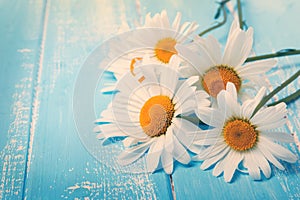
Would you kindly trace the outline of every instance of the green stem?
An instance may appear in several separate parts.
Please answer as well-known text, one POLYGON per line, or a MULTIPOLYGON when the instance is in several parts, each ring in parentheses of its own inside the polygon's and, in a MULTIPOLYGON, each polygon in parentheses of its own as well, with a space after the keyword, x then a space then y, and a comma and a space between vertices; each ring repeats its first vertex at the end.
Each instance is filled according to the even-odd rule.
POLYGON ((243 21, 242 12, 242 8, 240 0, 237 0, 237 4, 238 12, 239 23, 240 29, 244 30, 243 29, 244 25, 243 27, 244 24, 243 21))
POLYGON ((257 113, 260 108, 266 104, 268 100, 269 100, 276 94, 284 88, 293 81, 300 75, 300 70, 298 71, 292 76, 281 85, 275 89, 269 94, 267 96, 263 97, 261 101, 257 106, 254 111, 252 115, 253 116, 257 113))
POLYGON ((287 104, 288 104, 293 101, 297 100, 300 96, 300 89, 298 90, 294 93, 278 101, 268 104, 267 106, 273 106, 278 104, 282 102, 286 103, 287 104))
POLYGON ((271 58, 278 57, 288 56, 292 55, 296 55, 300 54, 300 49, 293 49, 291 50, 286 52, 282 52, 280 51, 275 53, 262 55, 258 56, 251 57, 247 58, 245 62, 250 62, 260 60, 271 58))
POLYGON ((220 27, 226 23, 227 19, 227 13, 225 7, 225 3, 221 3, 221 6, 220 4, 223 14, 223 20, 220 22, 219 22, 215 25, 205 30, 200 33, 199 32, 199 36, 202 36, 211 31, 220 27))

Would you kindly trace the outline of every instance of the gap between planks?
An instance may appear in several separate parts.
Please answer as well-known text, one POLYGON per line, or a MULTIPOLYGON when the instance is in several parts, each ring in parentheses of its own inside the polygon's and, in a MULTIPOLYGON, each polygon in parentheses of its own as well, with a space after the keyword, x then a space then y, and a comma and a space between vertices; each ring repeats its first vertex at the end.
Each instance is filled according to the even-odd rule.
POLYGON ((176 200, 176 195, 175 188, 173 180, 172 174, 169 175, 170 181, 170 182, 172 193, 172 199, 175 200, 176 200))
POLYGON ((39 48, 40 53, 36 73, 33 75, 36 76, 36 77, 32 93, 32 102, 31 106, 29 122, 30 124, 29 129, 29 133, 27 145, 27 151, 25 159, 25 165, 24 176, 22 194, 22 199, 26 199, 26 186, 28 173, 30 169, 32 154, 33 143, 35 132, 35 130, 38 118, 39 108, 40 102, 39 100, 41 89, 40 85, 42 76, 45 47, 45 43, 47 34, 48 20, 49 14, 50 0, 45 0, 43 11, 42 22, 42 27, 40 45, 40 50, 39 48))

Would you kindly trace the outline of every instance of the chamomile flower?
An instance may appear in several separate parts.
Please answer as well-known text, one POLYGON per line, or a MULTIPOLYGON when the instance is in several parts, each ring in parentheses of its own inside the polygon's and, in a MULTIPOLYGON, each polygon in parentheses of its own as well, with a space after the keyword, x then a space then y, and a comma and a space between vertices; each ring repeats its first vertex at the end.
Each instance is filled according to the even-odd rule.
MULTIPOLYGON (((111 54, 116 55, 124 49, 128 49, 128 45, 132 47, 131 52, 124 55, 115 60, 106 70, 113 73, 118 82, 124 74, 130 71, 134 74, 134 69, 141 64, 145 65, 154 64, 164 64, 167 66, 172 56, 177 54, 175 47, 176 44, 182 44, 186 42, 190 36, 194 33, 198 26, 195 22, 186 22, 181 25, 181 14, 178 12, 171 26, 167 13, 164 9, 161 13, 157 13, 152 18, 150 13, 146 14, 145 24, 135 27, 140 30, 133 31, 129 34, 125 41, 120 41, 113 46, 110 47, 111 54)), ((105 87, 102 92, 114 91, 116 85, 112 83, 109 87, 105 87)), ((123 25, 123 31, 129 31, 130 29, 128 25, 123 25)), ((115 59, 113 56, 111 60, 115 59)))
POLYGON ((192 63, 192 66, 181 67, 181 73, 187 77, 196 75, 200 76, 200 82, 197 84, 200 86, 213 97, 216 97, 219 92, 224 89, 228 82, 233 82, 238 92, 244 87, 251 83, 250 85, 258 84, 261 82, 260 75, 263 74, 276 65, 276 59, 271 59, 253 62, 244 64, 251 51, 253 42, 253 30, 251 27, 246 31, 241 30, 238 25, 238 21, 234 20, 232 23, 223 55, 222 56, 221 46, 217 40, 211 35, 206 38, 196 37, 193 42, 189 46, 177 45, 176 48, 180 55, 192 63))
POLYGON ((181 13, 177 13, 177 14, 171 26, 166 10, 163 10, 160 14, 158 13, 151 17, 150 12, 146 17, 145 24, 143 28, 159 28, 161 33, 157 34, 157 29, 146 29, 145 34, 141 37, 137 37, 137 41, 146 44, 150 49, 150 56, 156 59, 162 63, 168 63, 173 55, 178 54, 177 50, 174 48, 178 44, 185 44, 190 36, 194 33, 198 26, 195 22, 189 23, 191 22, 186 22, 181 24, 181 13))
POLYGON ((195 145, 210 145, 194 158, 197 160, 204 160, 200 168, 204 170, 214 165, 213 175, 218 176, 224 172, 224 178, 226 182, 230 182, 236 170, 243 166, 247 169, 251 177, 255 180, 260 180, 261 176, 260 172, 261 170, 267 179, 271 176, 271 170, 269 162, 273 164, 279 169, 284 170, 283 166, 278 159, 292 163, 296 162, 297 158, 294 154, 277 143, 278 142, 293 142, 293 138, 291 135, 274 130, 286 123, 286 116, 287 112, 285 103, 281 103, 275 106, 265 107, 261 108, 258 112, 253 113, 256 107, 264 96, 265 88, 260 90, 254 99, 247 100, 241 106, 237 100, 237 94, 236 89, 233 83, 229 82, 227 85, 226 90, 222 90, 217 96, 218 108, 202 108, 198 110, 197 115, 201 120, 214 128, 203 132, 203 134, 196 138, 195 145))
POLYGON ((208 94, 203 91, 199 91, 195 92, 196 88, 191 85, 198 81, 198 77, 191 77, 186 80, 180 80, 176 71, 169 69, 173 66, 166 67, 162 65, 152 65, 138 67, 139 75, 134 76, 128 72, 120 81, 117 87, 118 91, 109 107, 101 113, 101 118, 96 121, 100 123, 95 129, 99 134, 99 138, 105 140, 115 137, 124 137, 123 143, 126 148, 119 156, 118 160, 121 165, 127 165, 133 163, 141 157, 146 154, 147 171, 152 172, 161 166, 169 175, 173 170, 173 162, 176 160, 184 164, 189 163, 191 159, 188 151, 198 152, 198 148, 195 148, 192 144, 195 135, 186 136, 184 132, 196 132, 199 128, 195 125, 180 117, 193 113, 196 108, 196 102, 203 106, 209 106, 208 94))
POLYGON ((149 64, 153 63, 145 53, 141 52, 136 52, 132 53, 129 53, 120 57, 110 64, 110 66, 105 71, 112 72, 116 80, 116 81, 109 83, 107 83, 105 87, 100 91, 104 93, 115 91, 118 81, 121 80, 124 75, 129 72, 133 75, 135 76, 136 74, 135 69, 140 66, 149 64))

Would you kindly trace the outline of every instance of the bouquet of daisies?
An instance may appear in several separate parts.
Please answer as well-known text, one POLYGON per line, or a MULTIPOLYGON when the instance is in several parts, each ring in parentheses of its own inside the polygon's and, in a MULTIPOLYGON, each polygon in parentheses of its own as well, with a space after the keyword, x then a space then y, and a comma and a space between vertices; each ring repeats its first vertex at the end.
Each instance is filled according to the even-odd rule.
MULTIPOLYGON (((273 58, 246 62, 252 50, 253 38, 253 31, 251 27, 245 31, 240 28, 238 20, 234 20, 229 31, 227 41, 224 50, 216 38, 211 35, 205 38, 195 35, 198 25, 194 22, 181 22, 181 13, 177 14, 171 25, 166 10, 152 16, 147 14, 144 25, 137 26, 135 30, 143 30, 142 34, 132 33, 132 38, 128 38, 126 45, 142 44, 148 48, 134 50, 114 61, 106 70, 114 74, 116 82, 101 91, 107 93, 114 91, 112 101, 97 120, 95 131, 99 133, 97 137, 104 141, 114 138, 121 138, 125 149, 118 157, 120 165, 128 165, 145 156, 147 172, 153 172, 162 167, 167 174, 172 174, 175 160, 185 165, 191 162, 203 161, 200 168, 204 170, 213 166, 212 174, 217 177, 223 173, 225 181, 230 182, 236 170, 246 170, 253 179, 257 180, 261 179, 260 170, 268 179, 271 174, 270 162, 281 170, 285 169, 279 160, 293 163, 297 161, 297 156, 282 146, 278 142, 292 143, 294 140, 291 134, 276 131, 276 128, 283 126, 286 122, 287 109, 285 103, 279 103, 273 106, 265 106, 265 102, 272 97, 267 96, 262 75, 276 65, 277 61, 273 58)), ((111 47, 111 51, 116 51, 124 45, 121 40, 118 46, 111 47)))

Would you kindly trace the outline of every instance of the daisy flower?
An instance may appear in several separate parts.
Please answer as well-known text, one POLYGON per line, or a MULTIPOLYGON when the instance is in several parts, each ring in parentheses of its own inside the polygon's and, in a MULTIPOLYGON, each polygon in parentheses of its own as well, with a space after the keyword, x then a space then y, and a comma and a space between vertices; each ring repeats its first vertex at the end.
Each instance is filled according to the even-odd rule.
POLYGON ((241 106, 238 102, 236 89, 233 83, 228 82, 226 90, 222 90, 217 96, 218 108, 202 108, 198 109, 197 114, 201 120, 214 128, 206 131, 199 131, 202 132, 195 140, 195 145, 210 145, 194 158, 197 160, 204 160, 200 168, 204 170, 214 165, 213 175, 218 176, 224 172, 224 178, 226 182, 230 182, 236 170, 240 167, 247 168, 250 175, 254 180, 261 180, 260 169, 267 179, 271 176, 271 172, 270 163, 274 164, 278 169, 284 170, 283 166, 277 159, 292 163, 296 162, 297 158, 294 154, 277 143, 278 142, 293 142, 293 138, 291 135, 273 130, 286 123, 286 116, 287 112, 285 103, 281 103, 275 106, 263 107, 253 115, 254 110, 264 96, 265 88, 260 90, 254 99, 247 100, 241 106))
MULTIPOLYGON (((119 155, 118 160, 121 165, 127 165, 133 163, 141 157, 146 154, 146 163, 148 172, 154 172, 157 168, 162 167, 166 173, 171 174, 173 170, 173 162, 176 160, 184 164, 189 163, 191 159, 188 152, 198 152, 198 148, 195 148, 192 144, 195 135, 186 136, 184 132, 195 132, 200 128, 180 116, 192 114, 196 108, 196 102, 203 106, 209 106, 208 94, 203 91, 199 91, 195 92, 196 88, 191 85, 198 81, 198 77, 191 77, 186 80, 180 80, 176 71, 169 69, 173 66, 166 67, 161 65, 139 66, 139 76, 133 76, 128 72, 120 81, 117 87, 118 91, 109 107, 101 113, 101 117, 96 122, 100 123, 94 130, 99 133, 98 137, 104 141, 110 138, 117 137, 124 137, 123 143, 126 149, 119 155)), ((171 60, 170 65, 173 65, 171 60)))
MULTIPOLYGON (((152 18, 150 13, 146 14, 145 24, 137 27, 140 30, 132 32, 125 41, 121 41, 115 46, 110 49, 112 55, 116 55, 116 52, 121 52, 125 44, 126 46, 126 50, 128 46, 132 46, 132 52, 120 57, 108 67, 107 71, 113 72, 118 82, 125 73, 129 71, 133 72, 136 67, 137 67, 138 63, 149 64, 168 64, 172 56, 177 54, 175 47, 176 44, 182 44, 186 42, 190 36, 194 33, 198 26, 195 22, 185 22, 181 24, 181 14, 178 12, 171 26, 167 13, 164 9, 161 13, 157 13, 152 18), (142 45, 143 49, 139 49, 142 45)), ((113 86, 103 89, 102 92, 110 91, 114 89, 114 84, 113 86)), ((123 26, 123 27, 127 27, 125 30, 129 29, 129 26, 123 26)), ((111 58, 112 61, 115 58, 111 58)))
POLYGON ((132 53, 129 53, 120 57, 114 61, 113 61, 105 71, 112 72, 117 82, 113 81, 115 82, 106 83, 105 87, 101 89, 101 92, 104 93, 115 91, 118 81, 122 79, 123 75, 129 72, 133 75, 135 75, 135 69, 140 66, 149 64, 153 63, 149 58, 149 57, 142 52, 136 52, 132 53))
POLYGON ((221 46, 217 40, 217 39, 210 35, 205 39, 198 36, 194 40, 189 46, 177 45, 176 48, 180 55, 192 64, 192 66, 181 67, 181 73, 187 77, 196 75, 200 76, 200 82, 197 84, 200 86, 213 97, 216 97, 219 92, 224 89, 228 82, 233 82, 238 92, 242 89, 240 88, 247 86, 247 81, 251 83, 250 85, 254 83, 258 84, 261 82, 260 75, 263 74, 273 67, 277 63, 275 59, 271 59, 253 62, 244 64, 251 51, 253 43, 253 30, 251 27, 246 31, 241 30, 238 25, 238 21, 234 20, 232 24, 229 33, 223 55, 222 56, 221 46))
POLYGON ((197 23, 193 22, 186 22, 181 24, 181 13, 177 13, 177 14, 171 26, 166 10, 164 10, 160 13, 155 14, 152 18, 149 12, 146 16, 145 24, 142 28, 158 28, 162 30, 169 30, 167 31, 160 31, 160 34, 157 34, 157 29, 148 29, 142 37, 137 37, 137 42, 143 43, 147 45, 147 46, 151 48, 150 55, 162 63, 169 63, 170 59, 173 55, 178 54, 177 50, 174 48, 178 44, 183 44, 188 41, 188 37, 192 35, 198 27, 197 23))

